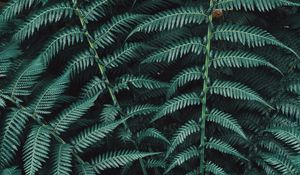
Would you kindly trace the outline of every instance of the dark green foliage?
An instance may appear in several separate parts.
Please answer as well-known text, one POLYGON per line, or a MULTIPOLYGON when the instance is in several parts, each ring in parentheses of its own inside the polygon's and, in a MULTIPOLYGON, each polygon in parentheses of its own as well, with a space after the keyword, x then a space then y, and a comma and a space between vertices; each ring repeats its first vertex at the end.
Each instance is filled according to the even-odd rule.
POLYGON ((0 13, 0 121, 0 174, 7 175, 23 174, 27 175, 42 174, 65 175, 73 174, 84 175, 108 174, 157 175, 195 175, 214 174, 218 175, 239 174, 276 174, 295 175, 300 174, 300 107, 299 51, 300 45, 299 1, 293 0, 116 0, 10 0, 2 5, 0 13))

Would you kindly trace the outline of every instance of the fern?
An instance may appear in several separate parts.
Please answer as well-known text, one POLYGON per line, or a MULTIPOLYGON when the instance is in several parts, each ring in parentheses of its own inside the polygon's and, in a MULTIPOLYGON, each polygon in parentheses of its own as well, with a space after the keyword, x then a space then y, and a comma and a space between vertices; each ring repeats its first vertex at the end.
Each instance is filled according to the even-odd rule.
POLYGON ((52 169, 51 174, 70 174, 72 165, 72 148, 70 145, 66 144, 59 144, 61 145, 57 145, 54 149, 53 158, 52 169))

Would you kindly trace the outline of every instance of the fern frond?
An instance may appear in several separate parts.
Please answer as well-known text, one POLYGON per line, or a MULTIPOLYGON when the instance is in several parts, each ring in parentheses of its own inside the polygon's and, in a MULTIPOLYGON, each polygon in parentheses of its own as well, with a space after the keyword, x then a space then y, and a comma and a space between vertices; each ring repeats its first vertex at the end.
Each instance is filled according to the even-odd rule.
POLYGON ((67 83, 68 84, 70 80, 69 73, 67 73, 61 76, 56 79, 51 83, 44 89, 39 93, 29 106, 33 111, 34 114, 50 114, 51 112, 50 110, 54 105, 60 97, 61 95, 67 87, 67 83))
POLYGON ((90 21, 96 21, 100 18, 104 16, 105 16, 105 11, 107 6, 112 5, 114 0, 94 0, 81 10, 83 14, 83 20, 87 22, 90 21))
POLYGON ((162 160, 148 159, 147 159, 145 163, 146 168, 165 168, 166 166, 166 162, 165 162, 162 160))
POLYGON ((169 156, 176 148, 178 146, 185 141, 186 138, 191 135, 195 133, 198 133, 200 130, 199 124, 193 120, 191 120, 187 122, 178 129, 172 138, 170 142, 171 142, 170 146, 169 146, 167 151, 166 154, 165 159, 169 157, 169 156))
POLYGON ((106 123, 114 121, 118 115, 119 115, 121 110, 119 106, 109 105, 104 105, 103 109, 101 113, 101 121, 104 123, 106 123))
POLYGON ((201 104, 201 101, 199 97, 200 96, 195 93, 190 93, 186 94, 183 94, 179 96, 173 98, 169 100, 164 104, 161 106, 159 111, 154 117, 152 120, 152 122, 153 122, 163 117, 176 111, 190 106, 199 105, 201 104))
POLYGON ((86 113, 88 109, 94 105, 94 103, 98 96, 96 95, 95 97, 80 101, 77 102, 73 104, 68 108, 62 111, 55 120, 50 123, 50 124, 53 128, 54 131, 58 134, 65 132, 68 129, 70 125, 77 121, 80 117, 86 113))
POLYGON ((266 1, 258 0, 249 0, 246 2, 245 2, 242 0, 218 0, 217 4, 216 2, 216 7, 225 10, 231 10, 233 9, 237 10, 241 10, 241 9, 253 11, 257 9, 258 10, 262 12, 269 11, 279 7, 286 6, 293 6, 295 7, 300 6, 300 4, 287 0, 270 0, 266 1))
POLYGON ((86 163, 87 164, 80 164, 76 165, 76 173, 79 175, 96 175, 96 173, 92 166, 90 164, 86 163))
POLYGON ((252 27, 239 25, 231 24, 224 24, 216 27, 216 31, 214 33, 214 38, 217 40, 223 40, 233 42, 238 42, 249 47, 261 47, 267 45, 272 45, 280 47, 289 51, 299 58, 300 58, 298 54, 293 50, 276 39, 276 38, 266 31, 262 29, 256 27, 250 26, 252 27))
POLYGON ((0 53, 1 57, 0 62, 0 78, 3 77, 5 77, 10 70, 11 70, 13 63, 12 64, 11 59, 18 57, 22 52, 19 47, 18 43, 14 42, 9 42, 11 43, 5 43, 4 47, 0 47, 0 53))
POLYGON ((206 166, 205 171, 211 173, 215 175, 229 175, 222 169, 224 168, 222 168, 210 161, 208 161, 205 166, 205 168, 206 166))
POLYGON ((80 99, 91 98, 95 96, 100 93, 101 93, 106 89, 106 85, 104 81, 104 80, 101 79, 95 76, 95 77, 91 79, 91 81, 86 84, 83 89, 80 95, 80 99))
POLYGON ((52 157, 52 167, 51 174, 56 175, 67 175, 71 174, 72 162, 72 148, 70 145, 66 144, 60 144, 54 147, 54 151, 52 157))
POLYGON ((85 70, 90 66, 93 66, 95 63, 95 55, 94 55, 89 51, 83 51, 74 57, 68 64, 65 69, 65 72, 70 71, 73 78, 74 76, 85 70))
POLYGON ((14 17, 21 13, 23 11, 40 2, 40 0, 13 0, 6 4, 5 6, 2 10, 0 16, 0 20, 1 22, 5 22, 10 20, 14 17))
POLYGON ((247 139, 247 138, 240 125, 237 121, 237 120, 232 117, 231 115, 224 112, 220 111, 216 109, 213 109, 210 113, 207 118, 207 121, 216 123, 235 132, 241 136, 245 139, 247 139))
POLYGON ((146 157, 156 155, 159 153, 146 153, 138 151, 123 150, 121 151, 110 152, 99 156, 91 161, 91 163, 95 170, 99 173, 103 170, 105 169, 112 168, 117 168, 125 165, 133 161, 146 157))
POLYGON ((2 170, 0 170, 0 174, 5 175, 21 175, 21 170, 17 167, 12 167, 10 168, 6 168, 2 170))
POLYGON ((203 43, 201 38, 195 37, 194 38, 190 38, 173 43, 172 44, 155 52, 144 60, 142 62, 143 64, 147 63, 151 63, 166 62, 168 63, 180 58, 184 55, 190 53, 194 53, 198 55, 202 53, 204 50, 205 46, 203 43))
POLYGON ((101 60, 106 68, 108 70, 114 68, 116 68, 121 65, 130 61, 134 58, 137 58, 141 54, 143 46, 143 44, 139 43, 131 43, 129 44, 125 44, 122 48, 115 51, 114 53, 103 58, 101 60))
POLYGON ((94 40, 95 38, 94 44, 96 48, 105 48, 105 47, 110 45, 115 42, 116 42, 117 36, 116 34, 120 33, 124 34, 129 32, 127 31, 133 28, 131 27, 137 24, 142 20, 144 19, 144 15, 134 14, 122 14, 124 15, 117 16, 112 18, 111 21, 103 25, 95 32, 94 33, 94 40))
POLYGON ((246 158, 242 155, 234 148, 230 145, 220 140, 212 138, 210 138, 206 145, 205 145, 207 149, 213 149, 219 151, 219 152, 235 156, 241 159, 246 160, 248 159, 246 158))
POLYGON ((256 92, 244 85, 240 83, 235 82, 231 82, 227 81, 216 80, 212 85, 210 88, 210 93, 215 94, 221 95, 225 97, 229 97, 235 99, 246 100, 250 100, 257 101, 271 108, 272 108, 266 101, 259 96, 256 92))
POLYGON ((166 96, 171 96, 176 92, 178 88, 183 86, 192 81, 199 80, 202 78, 202 73, 201 69, 197 66, 195 67, 193 67, 185 69, 174 77, 171 81, 169 90, 168 91, 168 95, 166 96))
POLYGON ((136 116, 143 115, 147 115, 157 111, 158 109, 158 107, 153 105, 147 104, 143 104, 145 105, 139 105, 131 106, 125 109, 126 116, 130 118, 132 118, 136 116))
POLYGON ((84 38, 84 32, 78 27, 73 27, 71 28, 62 30, 55 34, 52 38, 46 45, 38 57, 42 59, 45 64, 48 65, 51 60, 59 51, 64 49, 65 47, 74 45, 75 43, 79 43, 83 42, 84 38))
POLYGON ((117 127, 122 123, 125 121, 123 120, 117 120, 119 121, 115 121, 108 123, 100 124, 96 124, 86 129, 79 133, 76 137, 72 139, 72 143, 75 149, 79 152, 83 152, 83 150, 89 147, 95 143, 99 141, 105 137, 117 127))
POLYGON ((176 167, 180 166, 187 161, 188 161, 193 158, 201 156, 200 155, 200 153, 198 148, 194 146, 192 146, 188 148, 184 151, 175 156, 175 157, 172 161, 172 162, 164 173, 165 174, 166 174, 176 167))
POLYGON ((160 140, 168 144, 169 144, 169 143, 168 139, 164 136, 162 132, 161 132, 155 128, 149 128, 144 130, 143 130, 137 133, 137 141, 139 144, 145 139, 150 137, 156 139, 160 140))
POLYGON ((71 18, 72 15, 74 10, 68 3, 59 3, 46 8, 34 13, 34 14, 27 18, 26 22, 19 27, 16 32, 13 36, 13 39, 17 41, 23 41, 31 36, 43 26, 45 26, 48 24, 54 24, 52 23, 57 22, 62 18, 71 18))
POLYGON ((155 89, 164 88, 168 87, 168 84, 153 79, 142 75, 141 76, 129 75, 126 74, 119 78, 118 82, 115 84, 114 89, 115 92, 118 92, 125 89, 129 90, 131 85, 136 88, 143 88, 151 90, 155 89))
POLYGON ((286 159, 286 158, 279 155, 272 154, 268 154, 264 153, 265 154, 261 154, 261 156, 265 162, 266 162, 271 165, 276 169, 285 175, 290 175, 294 174, 294 175, 298 174, 296 168, 290 160, 286 159))
POLYGON ((4 91, 8 94, 12 97, 21 96, 26 96, 30 95, 32 91, 32 87, 37 83, 37 80, 42 72, 46 69, 45 68, 41 60, 37 59, 32 62, 28 64, 24 64, 24 67, 17 71, 16 75, 14 75, 14 78, 4 91))
POLYGON ((29 117, 25 112, 23 109, 13 109, 6 117, 6 119, 4 123, 4 127, 1 133, 0 148, 0 167, 4 167, 11 163, 14 158, 14 157, 19 146, 20 146, 21 142, 22 133, 24 133, 24 130, 29 117))
POLYGON ((234 67, 239 68, 243 67, 248 68, 252 67, 265 66, 269 67, 277 71, 282 74, 282 73, 279 69, 259 55, 253 54, 249 52, 237 51, 223 51, 221 52, 215 52, 213 57, 211 61, 212 61, 212 63, 215 68, 220 67, 234 67))
POLYGON ((272 128, 265 130, 268 132, 272 133, 275 137, 276 138, 282 141, 287 145, 291 146, 293 150, 294 150, 299 153, 300 153, 300 133, 298 128, 284 127, 278 127, 276 128, 272 128))
POLYGON ((41 168, 43 163, 45 163, 48 158, 50 143, 50 131, 48 127, 44 125, 42 126, 34 126, 29 134, 27 138, 24 146, 23 151, 24 168, 26 175, 35 175, 37 171, 41 168))
POLYGON ((152 16, 151 16, 139 25, 132 31, 130 35, 131 35, 137 32, 144 32, 149 33, 153 31, 158 31, 169 30, 182 27, 185 25, 194 23, 195 24, 202 24, 206 18, 206 15, 202 7, 181 7, 183 8, 179 8, 165 11, 152 16))

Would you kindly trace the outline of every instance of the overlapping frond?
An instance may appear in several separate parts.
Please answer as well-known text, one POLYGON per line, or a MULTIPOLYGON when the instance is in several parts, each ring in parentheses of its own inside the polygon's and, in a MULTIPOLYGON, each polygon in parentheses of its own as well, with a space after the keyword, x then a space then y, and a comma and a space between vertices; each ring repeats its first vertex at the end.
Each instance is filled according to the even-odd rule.
POLYGON ((238 123, 236 119, 234 119, 231 115, 224 112, 220 111, 216 109, 213 109, 210 113, 207 118, 207 121, 213 122, 218 124, 233 131, 237 133, 241 136, 246 139, 246 136, 242 129, 242 128, 239 123, 238 123))
POLYGON ((59 114, 58 115, 55 120, 50 123, 51 127, 52 126, 56 133, 61 133, 66 131, 70 126, 72 124, 77 121, 80 117, 86 113, 88 109, 94 105, 94 101, 96 100, 98 96, 96 95, 95 97, 88 99, 76 102, 66 109, 59 114))
POLYGON ((158 153, 148 153, 137 151, 125 150, 121 150, 123 151, 119 151, 111 152, 101 155, 94 159, 93 159, 91 163, 94 168, 98 172, 99 172, 105 169, 112 168, 117 168, 125 165, 133 161, 149 156, 155 155, 158 153))
POLYGON ((67 144, 59 144, 54 147, 54 151, 52 155, 52 167, 51 174, 56 175, 67 175, 71 174, 72 170, 71 171, 72 163, 72 146, 67 144))
POLYGON ((216 80, 212 85, 210 88, 210 92, 213 94, 216 94, 221 95, 225 97, 229 97, 235 99, 246 100, 250 100, 257 101, 269 107, 272 107, 264 100, 254 91, 248 87, 240 83, 236 82, 232 82, 226 81, 216 80))
POLYGON ((198 55, 204 51, 205 46, 203 43, 201 38, 195 37, 194 38, 190 38, 173 43, 166 47, 158 50, 145 59, 142 63, 149 63, 166 62, 168 63, 173 61, 189 53, 194 53, 198 55))
POLYGON ((190 93, 186 94, 183 94, 179 96, 173 98, 169 100, 164 104, 160 107, 159 111, 154 117, 152 120, 152 122, 153 122, 161 118, 178 110, 180 110, 187 107, 196 105, 200 105, 201 101, 199 97, 200 96, 195 93, 190 93))
POLYGON ((252 67, 265 66, 269 67, 281 73, 281 71, 276 67, 272 64, 263 58, 262 56, 254 54, 248 52, 238 51, 221 51, 223 52, 218 52, 214 53, 214 55, 212 59, 212 63, 215 68, 222 67, 235 67, 239 68, 243 67, 248 68, 252 67))
POLYGON ((233 24, 224 24, 216 27, 216 31, 214 33, 214 38, 217 40, 223 40, 233 42, 238 42, 249 47, 261 47, 267 45, 272 45, 280 47, 286 49, 295 55, 299 58, 300 58, 298 54, 293 50, 276 39, 276 38, 266 31, 262 29, 256 27, 250 26, 245 26, 233 24))
POLYGON ((183 7, 177 9, 169 10, 159 13, 155 15, 151 16, 142 23, 135 28, 131 33, 131 36, 133 33, 140 32, 144 32, 148 33, 153 31, 157 31, 170 30, 176 28, 182 27, 185 25, 194 23, 199 24, 203 23, 205 21, 206 15, 202 7, 183 7))
POLYGON ((170 146, 169 146, 167 151, 166 154, 166 158, 169 157, 169 156, 176 148, 178 146, 185 141, 186 138, 191 135, 200 131, 200 128, 198 123, 193 120, 191 120, 187 122, 178 129, 172 138, 170 142, 170 146))
POLYGON ((143 15, 135 14, 131 14, 127 13, 129 14, 125 14, 118 16, 113 17, 110 22, 107 23, 102 25, 99 29, 94 32, 94 43, 96 48, 104 48, 108 46, 117 41, 117 36, 116 34, 124 33, 128 33, 128 32, 131 28, 140 22, 144 17, 143 15))
POLYGON ((99 141, 105 137, 111 132, 118 126, 125 121, 123 120, 117 120, 119 121, 115 121, 108 123, 100 124, 96 124, 86 129, 79 133, 76 137, 72 139, 72 144, 73 144, 75 149, 80 152, 83 152, 83 150, 89 147, 95 143, 99 141))
POLYGON ((193 67, 185 69, 181 72, 176 75, 171 81, 169 90, 168 91, 168 96, 170 96, 174 94, 177 90, 178 88, 183 86, 192 81, 199 80, 202 78, 202 73, 201 69, 197 66, 195 67, 193 67))
POLYGON ((52 24, 58 21, 62 18, 69 18, 72 16, 74 9, 70 4, 66 3, 59 3, 46 8, 34 13, 28 18, 24 24, 22 24, 14 35, 13 38, 17 41, 23 41, 27 38, 31 36, 43 26, 45 26, 48 24, 52 24))
POLYGON ((169 144, 169 142, 167 138, 158 130, 155 128, 149 128, 144 130, 143 130, 137 133, 137 142, 140 143, 145 139, 151 137, 149 138, 153 138, 159 140, 160 140, 168 144, 169 144))
POLYGON ((24 146, 23 151, 24 168, 26 175, 34 175, 41 168, 43 163, 45 163, 49 156, 50 138, 51 140, 50 132, 49 128, 46 126, 34 126, 31 130, 27 138, 24 146))
POLYGON ((262 12, 269 11, 279 7, 286 6, 300 6, 300 4, 294 2, 289 0, 270 0, 266 1, 262 0, 247 0, 246 4, 243 0, 218 0, 216 4, 216 7, 219 8, 226 10, 231 10, 233 9, 238 10, 243 9, 252 11, 257 10, 261 11, 262 12))
POLYGON ((123 75, 123 76, 119 78, 118 82, 115 84, 114 89, 115 92, 119 92, 119 91, 127 89, 128 91, 130 88, 130 86, 132 86, 136 88, 143 88, 153 90, 153 89, 166 88, 168 87, 168 84, 164 83, 148 77, 144 76, 127 75, 123 75))

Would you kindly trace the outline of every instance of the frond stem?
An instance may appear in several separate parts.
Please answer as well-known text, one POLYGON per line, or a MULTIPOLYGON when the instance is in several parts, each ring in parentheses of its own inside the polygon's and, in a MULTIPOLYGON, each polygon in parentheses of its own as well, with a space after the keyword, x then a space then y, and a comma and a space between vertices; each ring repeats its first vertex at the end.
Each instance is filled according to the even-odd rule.
MULTIPOLYGON (((204 67, 204 74, 203 89, 201 99, 202 105, 200 121, 200 175, 205 175, 205 148, 206 140, 205 131, 206 127, 207 107, 207 98, 209 83, 209 67, 211 47, 211 43, 213 32, 212 33, 213 27, 213 21, 212 14, 211 11, 208 17, 208 28, 206 40, 206 53, 204 67)), ((209 8, 213 8, 214 5, 213 0, 210 0, 210 4, 209 8)))
MULTIPOLYGON (((120 105, 115 94, 113 90, 110 82, 106 74, 106 70, 105 66, 101 63, 99 54, 98 54, 97 50, 94 45, 93 38, 89 33, 88 28, 87 30, 87 25, 82 14, 81 10, 77 7, 75 11, 76 14, 80 21, 81 26, 83 29, 90 48, 94 55, 96 63, 98 64, 98 68, 102 77, 102 78, 108 86, 107 87, 108 90, 113 103, 113 105, 114 105, 120 109, 121 109, 120 105)), ((147 171, 144 164, 143 159, 139 159, 139 162, 142 169, 143 175, 148 175, 147 171)), ((131 130, 125 120, 123 123, 123 124, 126 130, 130 132, 131 134, 131 130)), ((126 115, 121 111, 121 118, 124 119, 126 115)), ((137 149, 138 149, 137 145, 135 141, 133 141, 136 148, 137 149)))

